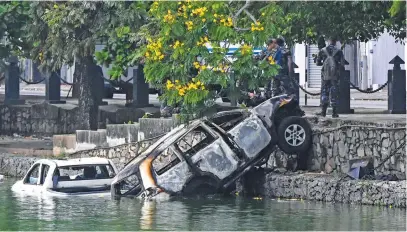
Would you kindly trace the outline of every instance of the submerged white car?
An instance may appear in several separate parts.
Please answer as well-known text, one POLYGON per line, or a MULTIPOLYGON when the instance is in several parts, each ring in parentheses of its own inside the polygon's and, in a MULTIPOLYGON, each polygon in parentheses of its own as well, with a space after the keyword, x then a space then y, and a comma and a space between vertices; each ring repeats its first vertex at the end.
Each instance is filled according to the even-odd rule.
POLYGON ((104 196, 110 196, 110 189, 111 183, 117 172, 116 168, 112 161, 102 158, 78 158, 80 159, 60 160, 55 160, 41 159, 34 163, 22 180, 16 182, 12 187, 12 191, 18 193, 30 195, 36 195, 41 194, 51 196, 93 195, 104 196))

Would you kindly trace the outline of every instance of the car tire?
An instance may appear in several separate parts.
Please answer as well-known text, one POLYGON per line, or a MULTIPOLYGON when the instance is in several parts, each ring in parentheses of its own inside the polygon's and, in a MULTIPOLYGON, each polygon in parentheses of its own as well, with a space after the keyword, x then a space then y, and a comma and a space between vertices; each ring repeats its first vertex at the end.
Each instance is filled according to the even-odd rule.
POLYGON ((208 195, 212 195, 218 193, 218 188, 216 182, 211 178, 207 177, 203 177, 199 178, 199 177, 193 179, 186 184, 182 191, 182 195, 187 196, 194 196, 199 195, 203 196, 208 195))
POLYGON ((278 126, 277 132, 278 136, 278 145, 280 149, 284 152, 288 154, 297 154, 305 152, 310 148, 312 140, 312 130, 310 125, 308 121, 304 118, 296 116, 289 116, 291 117, 284 118, 278 126))

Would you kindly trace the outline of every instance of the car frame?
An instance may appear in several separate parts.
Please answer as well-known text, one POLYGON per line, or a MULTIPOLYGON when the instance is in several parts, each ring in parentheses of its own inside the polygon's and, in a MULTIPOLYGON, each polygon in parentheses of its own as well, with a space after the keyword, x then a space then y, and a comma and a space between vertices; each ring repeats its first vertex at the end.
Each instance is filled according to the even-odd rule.
POLYGON ((278 147, 287 153, 297 153, 306 151, 310 147, 312 133, 310 125, 306 119, 302 117, 304 113, 299 107, 298 102, 294 96, 281 95, 267 100, 251 110, 238 110, 219 112, 210 119, 199 119, 184 125, 180 125, 164 136, 127 164, 123 170, 117 174, 112 183, 112 197, 123 196, 134 196, 144 198, 154 197, 164 192, 173 195, 209 194, 229 191, 235 181, 255 166, 260 166, 266 162, 270 154, 278 147), (290 144, 290 138, 298 137, 299 131, 303 134, 302 143, 296 145, 290 144), (205 138, 194 144, 194 136, 196 131, 205 138), (295 127, 300 129, 291 133, 288 132, 295 127), (168 164, 161 164, 167 159, 168 164))
POLYGON ((112 180, 117 173, 117 169, 113 162, 109 159, 92 157, 92 158, 65 159, 61 160, 41 159, 37 161, 32 165, 23 178, 15 183, 12 187, 12 192, 29 195, 63 196, 90 196, 94 195, 103 196, 110 196, 110 189, 112 180), (95 172, 93 178, 88 178, 77 175, 74 176, 60 175, 60 170, 68 169, 71 170, 79 170, 82 168, 90 168, 90 169, 94 168, 95 172), (97 166, 105 174, 98 177, 96 171, 97 166))

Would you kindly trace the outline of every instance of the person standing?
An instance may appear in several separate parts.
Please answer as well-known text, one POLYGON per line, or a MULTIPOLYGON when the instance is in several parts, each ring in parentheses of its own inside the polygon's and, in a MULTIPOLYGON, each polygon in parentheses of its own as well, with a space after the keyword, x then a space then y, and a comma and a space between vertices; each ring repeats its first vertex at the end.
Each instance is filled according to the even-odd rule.
POLYGON ((276 41, 281 51, 281 59, 280 63, 281 67, 279 74, 279 80, 281 85, 280 89, 279 94, 293 94, 295 93, 295 89, 294 84, 292 80, 290 80, 290 74, 291 76, 294 72, 294 71, 292 67, 292 57, 291 52, 285 45, 285 41, 283 37, 279 37, 276 41))
POLYGON ((321 49, 317 57, 317 65, 322 63, 322 67, 321 71, 322 75, 321 98, 321 112, 317 113, 318 116, 326 117, 326 112, 330 101, 332 109, 332 117, 336 118, 340 116, 337 114, 338 90, 338 85, 341 69, 344 65, 344 59, 342 50, 336 47, 336 42, 337 42, 335 37, 331 37, 329 41, 329 45, 326 47, 321 49))
MULTIPOLYGON (((272 38, 267 41, 267 48, 262 51, 257 58, 257 59, 262 60, 267 59, 271 56, 276 64, 281 66, 282 56, 282 51, 279 47, 277 43, 277 39, 273 38, 272 38)), ((267 83, 266 90, 266 98, 269 98, 273 96, 280 95, 283 91, 281 83, 279 76, 277 76, 273 78, 267 83)))

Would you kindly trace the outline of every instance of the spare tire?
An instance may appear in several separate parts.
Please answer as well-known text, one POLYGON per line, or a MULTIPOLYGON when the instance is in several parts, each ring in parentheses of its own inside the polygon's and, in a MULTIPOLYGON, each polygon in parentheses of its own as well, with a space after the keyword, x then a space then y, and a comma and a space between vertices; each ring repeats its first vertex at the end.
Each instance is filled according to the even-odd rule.
POLYGON ((288 154, 296 154, 308 151, 311 145, 312 141, 312 130, 310 125, 308 121, 304 118, 296 116, 289 116, 291 117, 284 118, 278 126, 277 132, 278 136, 278 145, 280 149, 284 152, 288 154))

